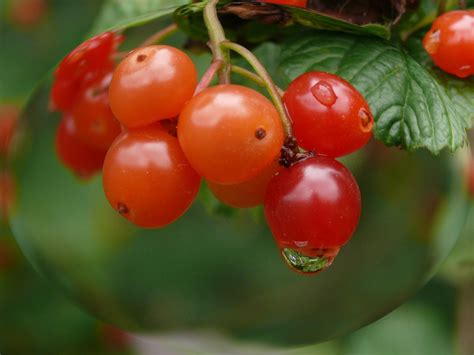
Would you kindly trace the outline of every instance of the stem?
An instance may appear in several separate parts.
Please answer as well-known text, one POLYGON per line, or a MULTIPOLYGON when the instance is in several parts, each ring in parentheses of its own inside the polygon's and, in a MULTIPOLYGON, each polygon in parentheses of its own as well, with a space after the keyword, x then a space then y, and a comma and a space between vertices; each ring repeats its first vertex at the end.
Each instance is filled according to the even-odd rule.
POLYGON ((218 72, 220 84, 230 84, 230 54, 228 50, 220 46, 221 42, 226 41, 225 32, 218 18, 216 7, 219 0, 210 0, 204 10, 204 20, 209 33, 210 41, 210 45, 215 61, 221 61, 222 65, 218 72))
POLYGON ((438 15, 440 15, 446 12, 446 0, 440 0, 438 3, 438 15))
MULTIPOLYGON (((250 80, 251 80, 260 86, 265 87, 266 87, 266 83, 265 82, 261 77, 246 69, 239 66, 232 65, 231 67, 231 71, 236 74, 240 75, 250 80)), ((284 96, 284 90, 283 90, 277 86, 275 86, 280 96, 284 96)))
POLYGON ((146 39, 140 46, 141 47, 145 47, 159 43, 163 41, 178 30, 178 26, 176 24, 172 24, 167 27, 163 29, 146 39))
POLYGON ((195 91, 195 95, 199 94, 201 92, 207 88, 209 86, 217 72, 219 71, 223 64, 222 60, 214 60, 211 65, 203 76, 197 87, 195 91))
POLYGON ((264 83, 276 108, 280 115, 287 137, 293 136, 292 129, 292 125, 282 101, 279 91, 273 81, 271 77, 265 68, 255 56, 253 53, 246 48, 238 44, 228 41, 224 41, 221 43, 221 47, 226 48, 235 52, 242 56, 246 60, 247 60, 264 83))

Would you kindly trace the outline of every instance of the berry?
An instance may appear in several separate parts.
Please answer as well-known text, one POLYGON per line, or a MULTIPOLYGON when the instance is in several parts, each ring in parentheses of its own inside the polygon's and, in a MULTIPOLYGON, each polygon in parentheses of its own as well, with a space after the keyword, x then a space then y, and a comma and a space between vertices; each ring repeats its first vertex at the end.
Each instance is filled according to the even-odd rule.
POLYGON ((349 241, 358 224, 361 211, 361 197, 358 185, 355 179, 347 168, 339 162, 329 157, 317 156, 308 158, 282 171, 272 179, 267 189, 265 200, 265 213, 267 221, 275 239, 281 250, 290 249, 309 257, 317 256, 324 250, 339 248, 349 241))
POLYGON ((114 66, 113 55, 120 44, 124 37, 113 32, 106 32, 102 34, 92 38, 80 45, 67 56, 62 61, 55 72, 55 80, 53 84, 51 95, 51 102, 54 109, 64 112, 72 108, 78 95, 81 90, 113 70, 114 66))
POLYGON ((305 149, 335 158, 349 154, 361 148, 371 139, 374 122, 372 114, 368 105, 364 98, 350 83, 335 75, 327 73, 313 71, 302 75, 293 81, 289 86, 284 96, 284 101, 293 124, 294 133, 299 145, 305 149))
POLYGON ((74 119, 77 130, 77 136, 86 144, 98 149, 104 150, 108 149, 116 137, 120 134, 121 130, 120 124, 114 117, 109 105, 108 90, 112 74, 113 73, 109 73, 95 83, 85 88, 80 92, 71 112, 74 119))
POLYGON ((7 157, 10 147, 11 141, 14 135, 16 126, 17 118, 19 114, 19 109, 15 106, 6 106, 0 106, 0 157, 7 157))
POLYGON ((306 8, 308 0, 266 0, 263 2, 275 4, 292 6, 306 8))
POLYGON ((178 138, 185 154, 191 164, 198 173, 211 183, 228 185, 241 183, 251 179, 259 174, 277 159, 284 140, 284 133, 282 124, 278 113, 269 100, 254 90, 239 85, 220 85, 205 90, 190 101, 186 106, 180 116, 178 126, 178 138))
POLYGON ((435 20, 431 28, 424 37, 423 46, 438 67, 447 72, 461 78, 465 78, 474 74, 474 10, 465 10, 461 11, 454 11, 448 12, 442 15, 435 20))
POLYGON ((58 157, 62 163, 74 173, 74 174, 83 179, 88 179, 100 171, 106 154, 106 150, 95 149, 84 143, 79 139, 76 126, 75 121, 71 115, 67 114, 63 118, 60 123, 56 136, 56 150, 58 157))
POLYGON ((7 218, 8 212, 12 205, 14 201, 15 197, 15 182, 9 171, 1 169, 0 172, 0 223, 7 218))
POLYGON ((113 76, 110 91, 110 101, 112 110, 119 121, 129 128, 133 128, 145 126, 160 120, 173 118, 178 116, 186 102, 192 98, 197 85, 197 71, 191 59, 179 49, 168 46, 157 45, 138 49, 130 53, 118 66, 113 76))
POLYGON ((11 19, 14 23, 24 27, 29 27, 37 25, 41 20, 44 16, 47 9, 47 3, 43 0, 12 0, 10 11, 10 15, 11 19))
POLYGON ((103 184, 105 193, 112 207, 124 217, 128 219, 137 226, 148 228, 163 227, 173 222, 185 213, 195 199, 200 186, 200 178, 188 163, 178 143, 177 139, 166 132, 163 128, 156 126, 143 129, 132 130, 121 134, 111 147, 105 159, 103 173, 103 184))
POLYGON ((263 204, 266 190, 268 185, 271 180, 282 168, 276 161, 258 175, 250 180, 236 185, 221 185, 208 182, 208 185, 214 196, 224 203, 232 207, 241 208, 251 208, 263 204))

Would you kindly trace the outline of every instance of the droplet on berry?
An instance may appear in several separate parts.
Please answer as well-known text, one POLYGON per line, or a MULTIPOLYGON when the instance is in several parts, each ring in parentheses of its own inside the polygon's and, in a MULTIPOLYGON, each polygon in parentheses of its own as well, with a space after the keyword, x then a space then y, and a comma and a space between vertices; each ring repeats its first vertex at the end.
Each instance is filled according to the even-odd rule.
POLYGON ((435 30, 437 31, 432 32, 426 40, 424 44, 424 46, 426 50, 429 54, 433 55, 437 53, 441 42, 441 31, 439 30, 435 30))
POLYGON ((322 80, 321 80, 311 88, 311 91, 313 95, 319 102, 325 106, 330 107, 334 105, 337 99, 337 96, 333 89, 332 85, 326 81, 322 80))
POLYGON ((331 266, 340 249, 341 248, 328 249, 320 250, 312 255, 307 255, 303 253, 293 249, 289 248, 283 248, 280 253, 290 269, 299 273, 306 274, 315 274, 321 272, 325 270, 331 266))

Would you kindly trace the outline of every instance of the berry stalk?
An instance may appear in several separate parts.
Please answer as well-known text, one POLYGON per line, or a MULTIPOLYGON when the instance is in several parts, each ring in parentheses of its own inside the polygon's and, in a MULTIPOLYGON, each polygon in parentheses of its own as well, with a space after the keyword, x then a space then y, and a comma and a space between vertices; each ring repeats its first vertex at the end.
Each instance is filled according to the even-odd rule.
POLYGON ((210 41, 209 45, 213 53, 214 59, 216 61, 221 61, 222 65, 218 72, 219 80, 220 84, 230 84, 230 51, 220 46, 221 42, 225 41, 226 39, 224 30, 218 18, 217 13, 216 6, 219 0, 211 0, 206 6, 204 10, 204 20, 209 33, 210 41))
POLYGON ((288 116, 281 97, 280 93, 268 72, 255 55, 248 49, 238 44, 226 40, 226 41, 221 42, 220 46, 235 52, 243 57, 252 67, 264 83, 267 90, 276 108, 280 115, 287 137, 292 137, 293 135, 291 122, 288 116))

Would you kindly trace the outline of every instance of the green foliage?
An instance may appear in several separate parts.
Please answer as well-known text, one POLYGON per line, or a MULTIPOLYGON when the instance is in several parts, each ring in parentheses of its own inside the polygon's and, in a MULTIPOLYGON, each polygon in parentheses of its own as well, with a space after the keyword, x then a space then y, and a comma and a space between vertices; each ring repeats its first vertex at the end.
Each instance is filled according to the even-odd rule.
POLYGON ((310 70, 320 70, 337 74, 351 82, 367 99, 376 119, 375 136, 389 146, 399 146, 409 150, 424 148, 435 154, 448 147, 452 152, 465 144, 466 138, 465 129, 471 125, 463 109, 451 96, 446 87, 442 85, 418 62, 397 45, 376 38, 360 37, 338 33, 316 32, 307 32, 289 40, 283 44, 280 68, 289 82, 298 76, 310 70))
POLYGON ((107 0, 102 10, 97 19, 92 31, 94 34, 103 32, 108 30, 126 28, 138 26, 172 13, 181 5, 188 3, 188 0, 147 0, 135 1, 107 0))

